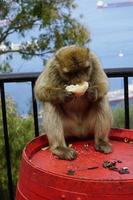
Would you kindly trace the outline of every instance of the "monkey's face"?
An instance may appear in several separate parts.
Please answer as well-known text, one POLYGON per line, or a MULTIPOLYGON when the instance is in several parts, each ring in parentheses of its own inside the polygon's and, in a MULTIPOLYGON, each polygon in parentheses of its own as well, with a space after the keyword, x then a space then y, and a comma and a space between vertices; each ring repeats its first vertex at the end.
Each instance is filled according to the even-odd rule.
POLYGON ((88 49, 74 46, 69 46, 71 47, 66 47, 59 50, 56 55, 57 62, 59 63, 58 68, 59 73, 62 79, 67 81, 68 83, 75 84, 85 81, 88 81, 89 74, 91 73, 91 65, 89 59, 89 51, 88 49))

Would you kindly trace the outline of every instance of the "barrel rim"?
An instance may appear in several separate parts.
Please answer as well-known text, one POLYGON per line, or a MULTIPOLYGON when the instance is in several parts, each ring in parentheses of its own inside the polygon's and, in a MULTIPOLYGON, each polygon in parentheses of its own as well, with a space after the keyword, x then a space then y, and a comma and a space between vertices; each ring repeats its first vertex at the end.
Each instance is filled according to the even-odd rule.
MULTIPOLYGON (((87 181, 96 182, 94 183, 99 182, 119 182, 119 180, 113 180, 103 179, 105 180, 97 179, 97 180, 86 178, 81 179, 77 177, 68 175, 66 174, 60 175, 62 174, 57 174, 54 172, 47 171, 40 168, 34 165, 30 160, 35 153, 41 149, 41 148, 45 146, 43 145, 48 146, 48 140, 46 134, 44 135, 42 135, 35 138, 28 143, 27 144, 24 149, 22 155, 22 156, 25 161, 31 167, 37 170, 42 172, 42 173, 50 175, 55 177, 62 178, 62 177, 68 179, 84 181, 89 182, 87 181), (31 152, 32 156, 31 157, 27 155, 27 148, 29 151, 29 146, 31 145, 32 146, 38 142, 38 139, 41 143, 42 141, 42 145, 35 149, 34 148, 34 152, 31 152)), ((114 140, 123 141, 125 138, 130 139, 133 141, 133 135, 133 130, 116 128, 111 128, 110 135, 110 139, 114 140), (132 136, 132 137, 128 137, 131 136, 132 136), (130 135, 131 133, 132 135, 130 135)), ((133 178, 129 179, 125 179, 127 178, 120 180, 123 182, 132 182, 133 178)))

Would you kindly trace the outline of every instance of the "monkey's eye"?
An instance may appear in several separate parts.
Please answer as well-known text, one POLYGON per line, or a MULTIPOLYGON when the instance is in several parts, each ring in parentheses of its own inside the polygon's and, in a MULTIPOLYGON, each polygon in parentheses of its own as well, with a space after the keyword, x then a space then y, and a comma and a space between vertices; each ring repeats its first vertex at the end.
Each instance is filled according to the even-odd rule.
POLYGON ((74 76, 78 74, 80 72, 76 70, 71 70, 73 71, 64 72, 65 75, 70 76, 74 76))
POLYGON ((66 75, 72 75, 76 72, 70 71, 66 72, 63 73, 66 75))

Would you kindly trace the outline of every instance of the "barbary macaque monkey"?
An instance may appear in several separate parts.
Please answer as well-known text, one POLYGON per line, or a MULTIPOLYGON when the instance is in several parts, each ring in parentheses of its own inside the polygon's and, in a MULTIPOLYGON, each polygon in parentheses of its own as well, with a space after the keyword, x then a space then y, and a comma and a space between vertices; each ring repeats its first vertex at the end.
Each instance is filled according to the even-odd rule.
POLYGON ((105 153, 110 153, 112 150, 111 144, 109 142, 108 136, 111 126, 112 116, 107 96, 108 86, 107 76, 104 72, 98 59, 95 54, 86 48, 75 46, 66 46, 57 51, 57 52, 47 64, 45 69, 38 78, 36 82, 35 89, 35 94, 38 99, 44 103, 44 128, 47 134, 51 151, 61 159, 72 160, 76 158, 77 154, 75 150, 67 146, 65 140, 66 137, 69 136, 86 137, 94 133, 95 147, 96 150, 105 153))

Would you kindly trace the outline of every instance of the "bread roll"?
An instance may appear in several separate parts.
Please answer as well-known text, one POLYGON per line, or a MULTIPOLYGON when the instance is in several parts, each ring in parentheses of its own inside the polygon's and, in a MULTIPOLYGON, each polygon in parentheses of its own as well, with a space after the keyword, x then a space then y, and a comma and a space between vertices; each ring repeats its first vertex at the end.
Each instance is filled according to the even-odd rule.
POLYGON ((86 82, 80 83, 82 84, 71 85, 67 86, 66 89, 69 93, 70 92, 75 93, 75 95, 80 96, 84 94, 88 88, 88 82, 84 81, 86 82))

